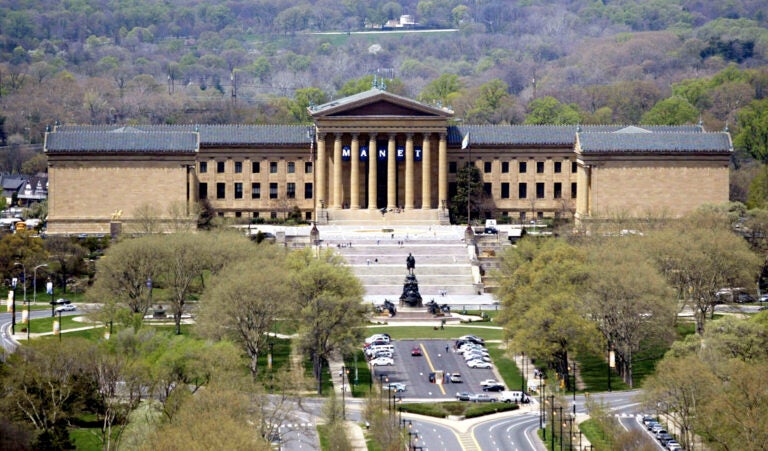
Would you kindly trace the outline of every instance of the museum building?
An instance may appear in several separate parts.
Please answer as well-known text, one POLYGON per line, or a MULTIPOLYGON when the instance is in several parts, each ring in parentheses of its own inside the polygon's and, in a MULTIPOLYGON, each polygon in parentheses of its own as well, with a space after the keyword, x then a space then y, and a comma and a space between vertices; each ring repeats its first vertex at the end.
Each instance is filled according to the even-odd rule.
POLYGON ((60 125, 46 134, 45 146, 49 167, 48 234, 110 233, 110 224, 119 221, 128 232, 152 215, 167 230, 194 223, 200 202, 206 202, 218 216, 237 218, 280 218, 298 210, 304 219, 322 224, 399 225, 449 223, 448 206, 457 190, 456 179, 459 168, 471 162, 482 175, 481 217, 521 222, 547 217, 568 216, 580 221, 650 215, 680 216, 703 204, 727 202, 732 144, 728 132, 707 133, 701 126, 594 126, 458 125, 451 110, 429 105, 376 88, 308 109, 314 125, 185 125, 95 126, 60 125))

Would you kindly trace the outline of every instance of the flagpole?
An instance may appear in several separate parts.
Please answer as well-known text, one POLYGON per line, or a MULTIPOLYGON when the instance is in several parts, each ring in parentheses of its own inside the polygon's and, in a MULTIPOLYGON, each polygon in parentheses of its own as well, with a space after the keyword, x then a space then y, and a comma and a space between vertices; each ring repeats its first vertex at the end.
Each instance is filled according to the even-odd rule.
POLYGON ((466 148, 468 152, 467 179, 467 218, 468 228, 471 228, 471 196, 470 192, 471 188, 471 173, 472 175, 471 167, 472 163, 471 158, 471 148, 469 140, 470 136, 468 131, 462 142, 462 149, 466 148))

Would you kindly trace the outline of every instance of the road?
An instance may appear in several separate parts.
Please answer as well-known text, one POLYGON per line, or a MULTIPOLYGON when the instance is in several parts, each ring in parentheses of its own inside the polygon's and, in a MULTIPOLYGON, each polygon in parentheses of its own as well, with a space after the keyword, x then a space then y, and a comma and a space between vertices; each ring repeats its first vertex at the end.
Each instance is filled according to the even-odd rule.
MULTIPOLYGON (((0 313, 0 346, 2 346, 8 354, 14 352, 17 346, 17 345, 11 338, 12 313, 0 313)), ((50 310, 31 310, 31 319, 50 318, 50 310)), ((20 329, 22 314, 17 302, 16 322, 17 334, 20 329)), ((61 316, 71 316, 81 314, 83 312, 74 311, 69 312, 63 312, 61 316)))

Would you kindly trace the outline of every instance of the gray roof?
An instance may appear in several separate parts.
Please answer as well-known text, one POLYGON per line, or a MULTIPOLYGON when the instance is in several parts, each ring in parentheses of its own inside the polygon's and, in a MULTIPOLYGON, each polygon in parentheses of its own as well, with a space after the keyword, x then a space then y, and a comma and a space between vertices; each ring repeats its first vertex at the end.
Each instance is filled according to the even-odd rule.
MULTIPOLYGON (((251 145, 255 144, 270 145, 300 145, 309 143, 309 138, 307 132, 310 127, 305 125, 199 125, 190 124, 186 125, 148 125, 132 126, 131 128, 140 131, 151 132, 199 132, 200 145, 251 145)), ((59 126, 54 134, 64 131, 69 132, 87 132, 95 130, 108 131, 118 130, 123 127, 100 125, 102 126, 59 126)))
POLYGON ((589 133, 578 134, 581 153, 632 152, 665 152, 669 153, 686 152, 707 152, 718 153, 731 151, 732 147, 729 135, 723 132, 715 133, 589 133))
POLYGON ((474 125, 449 126, 448 133, 448 146, 460 146, 465 133, 470 133, 470 146, 475 145, 537 145, 572 146, 576 143, 576 132, 612 132, 621 133, 636 132, 658 134, 678 133, 682 132, 691 133, 700 133, 704 130, 699 126, 635 126, 613 125, 474 125))
POLYGON ((58 131, 47 134, 45 148, 46 153, 65 152, 132 152, 195 153, 198 149, 198 133, 188 132, 146 131, 131 127, 125 127, 106 131, 58 131))
POLYGON ((452 115, 453 111, 449 109, 430 105, 377 88, 373 88, 368 90, 328 102, 324 104, 309 107, 309 111, 313 116, 320 115, 327 112, 339 111, 343 111, 346 107, 358 104, 366 104, 378 100, 385 99, 403 105, 407 105, 415 109, 423 111, 428 111, 443 116, 448 115, 452 115))

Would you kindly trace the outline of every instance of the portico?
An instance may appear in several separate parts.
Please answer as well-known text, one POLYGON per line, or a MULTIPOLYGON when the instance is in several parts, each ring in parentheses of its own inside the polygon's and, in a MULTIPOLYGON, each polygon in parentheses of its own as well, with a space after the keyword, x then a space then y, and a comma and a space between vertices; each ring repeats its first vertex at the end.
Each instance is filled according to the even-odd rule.
POLYGON ((447 130, 452 111, 429 106, 375 89, 344 99, 309 109, 315 121, 317 153, 316 174, 316 216, 334 221, 376 219, 391 212, 403 219, 410 218, 421 223, 441 220, 440 210, 447 203, 448 193, 447 130))

